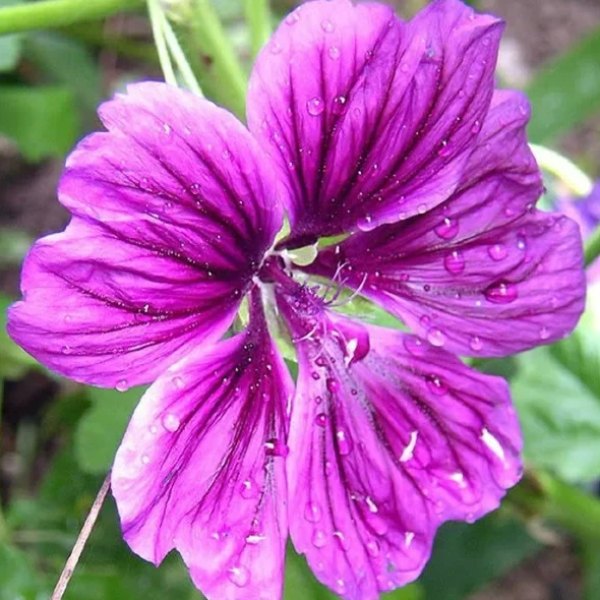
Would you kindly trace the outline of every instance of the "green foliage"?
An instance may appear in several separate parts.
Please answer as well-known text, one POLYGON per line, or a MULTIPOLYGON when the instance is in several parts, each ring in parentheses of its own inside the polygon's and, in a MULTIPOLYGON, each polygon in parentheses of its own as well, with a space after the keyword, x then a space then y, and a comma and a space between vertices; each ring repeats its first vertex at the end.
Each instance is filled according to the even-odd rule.
MULTIPOLYGON (((0 36, 0 73, 12 71, 16 67, 19 61, 22 47, 23 36, 20 34, 10 34, 8 35, 0 36)), ((0 8, 20 3, 19 1, 11 0, 0 0, 0 8)))
POLYGON ((72 92, 64 87, 54 86, 27 87, 23 86, 5 86, 0 88, 0 132, 15 141, 26 158, 33 162, 49 156, 61 156, 74 144, 79 132, 78 117, 72 92))
POLYGON ((512 391, 519 413, 525 439, 525 456, 535 466, 548 468, 569 481, 592 481, 600 476, 600 357, 579 330, 578 334, 554 346, 535 349, 518 357, 518 372, 512 380, 512 391))
POLYGON ((435 543, 433 555, 420 580, 425 590, 427 600, 462 600, 488 582, 502 575, 521 561, 535 552, 540 547, 525 531, 520 523, 501 514, 496 513, 472 525, 461 523, 447 523, 439 533, 435 543))
POLYGON ((0 378, 17 378, 23 375, 28 368, 34 367, 38 364, 34 359, 17 346, 8 335, 6 331, 7 310, 12 300, 0 293, 0 378))
POLYGON ((106 473, 112 464, 115 453, 134 408, 143 394, 143 388, 134 388, 122 393, 115 390, 90 388, 89 397, 92 402, 92 407, 84 416, 78 426, 75 437, 75 450, 78 463, 83 472, 94 474, 106 473))
POLYGON ((587 37, 574 45, 569 51, 546 65, 535 77, 526 90, 533 105, 532 119, 528 129, 531 140, 538 143, 547 143, 581 123, 600 109, 600 27, 587 37))

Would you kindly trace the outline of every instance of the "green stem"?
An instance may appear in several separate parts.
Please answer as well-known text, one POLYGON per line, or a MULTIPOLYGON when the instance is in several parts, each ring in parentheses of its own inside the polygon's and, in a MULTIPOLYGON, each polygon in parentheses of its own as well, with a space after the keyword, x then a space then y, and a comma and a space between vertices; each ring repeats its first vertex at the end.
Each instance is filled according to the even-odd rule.
POLYGON ((101 19, 121 11, 137 8, 143 5, 143 0, 42 0, 37 2, 31 2, 0 8, 0 35, 10 33, 33 30, 59 27, 90 20, 101 19))
POLYGON ((272 29, 272 23, 269 0, 244 0, 245 14, 250 33, 251 48, 253 55, 256 55, 270 36, 272 29))
POLYGON ((209 0, 193 0, 190 27, 187 31, 187 43, 191 54, 196 59, 194 65, 196 74, 200 80, 201 87, 206 93, 217 101, 233 110, 238 116, 243 117, 245 112, 246 76, 220 21, 209 0))
POLYGON ((509 496, 512 505, 525 514, 531 516, 541 516, 564 528, 580 540, 600 542, 600 502, 593 497, 574 486, 565 483, 546 473, 538 472, 534 474, 530 472, 524 479, 521 484, 512 490, 509 496))
POLYGON ((163 33, 162 22, 162 14, 159 6, 157 0, 147 0, 148 8, 153 36, 165 82, 173 86, 177 86, 177 79, 171 61, 171 59, 163 33))
POLYGON ((586 240, 584 252, 584 263, 587 268, 594 260, 600 256, 600 227, 597 227, 590 237, 586 240))

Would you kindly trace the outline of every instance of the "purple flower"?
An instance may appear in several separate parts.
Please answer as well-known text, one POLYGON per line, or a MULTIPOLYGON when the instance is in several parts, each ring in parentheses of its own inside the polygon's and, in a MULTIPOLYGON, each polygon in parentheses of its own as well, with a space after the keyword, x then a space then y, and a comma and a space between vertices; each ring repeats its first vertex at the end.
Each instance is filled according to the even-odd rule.
MULTIPOLYGON (((555 209, 565 214, 575 221, 579 226, 584 239, 590 236, 600 225, 600 181, 597 181, 588 196, 580 199, 575 199, 569 196, 559 197, 555 204, 555 209)), ((600 280, 600 260, 596 260, 587 268, 587 278, 589 283, 594 283, 600 280)))
POLYGON ((58 196, 74 217, 65 232, 38 241, 23 269, 23 299, 10 312, 9 332, 24 348, 54 370, 84 383, 121 388, 153 382, 133 415, 114 464, 112 485, 127 542, 142 557, 158 564, 173 547, 181 553, 197 586, 211 599, 272 599, 280 596, 287 533, 320 580, 344 598, 368 600, 417 578, 428 558, 436 528, 449 519, 473 521, 496 507, 505 491, 519 479, 521 436, 505 381, 470 370, 449 352, 474 356, 500 356, 559 339, 573 328, 583 308, 584 285, 581 242, 576 225, 564 216, 539 212, 533 207, 542 189, 539 171, 525 140, 529 104, 520 93, 494 90, 493 74, 502 23, 451 0, 436 0, 409 22, 400 21, 384 4, 313 1, 288 16, 257 59, 248 91, 248 129, 211 103, 162 84, 141 83, 99 109, 107 131, 87 137, 69 157, 58 196), (372 300, 403 320, 416 335, 364 324, 336 312, 323 278, 338 292, 343 286, 372 300), (293 341, 300 371, 294 383, 270 334, 278 327, 293 341), (294 264, 294 250, 336 236, 308 267, 294 264), (241 306, 249 316, 244 330, 222 340, 241 306), (290 234, 276 242, 286 212, 290 234))

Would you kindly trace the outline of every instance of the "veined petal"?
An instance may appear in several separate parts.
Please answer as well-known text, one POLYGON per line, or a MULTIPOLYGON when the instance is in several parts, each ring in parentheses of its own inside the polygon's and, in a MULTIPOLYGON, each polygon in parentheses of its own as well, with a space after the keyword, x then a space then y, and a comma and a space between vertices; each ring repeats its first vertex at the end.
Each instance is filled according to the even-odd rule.
POLYGON ((527 103, 521 94, 497 93, 466 171, 469 175, 448 201, 426 214, 363 234, 353 235, 337 247, 326 249, 308 270, 331 277, 335 272, 344 284, 353 287, 406 322, 413 331, 433 344, 464 355, 501 356, 562 338, 574 327, 583 309, 585 286, 580 235, 575 224, 566 218, 533 210, 541 189, 541 182, 537 166, 526 143, 524 129, 529 115, 527 103))
POLYGON ((268 147, 288 182, 292 233, 287 245, 299 245, 318 236, 332 235, 358 228, 365 229, 427 211, 447 198, 457 185, 490 103, 493 89, 493 72, 502 24, 495 18, 477 14, 456 0, 436 0, 408 24, 397 19, 390 8, 377 3, 352 4, 349 0, 317 1, 304 4, 285 20, 258 58, 249 87, 248 118, 251 131, 268 147))
MULTIPOLYGON (((394 331, 369 327, 370 350, 363 358, 348 365, 346 349, 333 337, 315 329, 311 336, 299 342, 299 373, 290 426, 288 473, 291 505, 298 508, 290 514, 290 531, 296 549, 305 555, 318 578, 340 595, 351 600, 369 600, 416 579, 428 558, 437 526, 449 519, 473 520, 496 508, 506 489, 519 480, 521 437, 506 383, 499 378, 482 375, 462 365, 455 357, 414 337, 394 331)), ((353 337, 339 317, 326 328, 335 327, 341 340, 353 337)))
POLYGON ((287 504, 285 467, 287 423, 286 405, 293 392, 293 385, 286 367, 271 341, 264 323, 252 322, 248 330, 213 346, 200 348, 172 367, 151 386, 138 405, 117 454, 112 474, 112 490, 117 502, 125 538, 134 551, 157 565, 173 547, 180 551, 195 583, 210 600, 278 599, 282 591, 285 540, 287 536, 287 504))
POLYGON ((22 278, 23 301, 11 308, 8 331, 21 346, 50 368, 79 381, 97 385, 124 387, 150 381, 186 353, 194 342, 219 337, 230 324, 240 300, 283 220, 273 177, 260 158, 260 149, 247 131, 232 116, 208 102, 166 85, 145 83, 129 87, 129 93, 101 106, 100 113, 110 131, 86 137, 70 156, 59 189, 59 199, 75 216, 66 231, 38 241, 25 262, 22 278))

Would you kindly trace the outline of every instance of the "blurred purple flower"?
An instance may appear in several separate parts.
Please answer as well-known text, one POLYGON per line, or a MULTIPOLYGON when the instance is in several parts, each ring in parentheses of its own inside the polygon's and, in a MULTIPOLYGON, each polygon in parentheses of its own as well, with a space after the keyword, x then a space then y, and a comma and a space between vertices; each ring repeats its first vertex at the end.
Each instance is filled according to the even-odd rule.
MULTIPOLYGON (((584 239, 590 236, 600 225, 600 182, 596 182, 593 187, 589 195, 580 199, 575 199, 571 197, 562 197, 557 200, 555 205, 555 209, 566 215, 576 222, 579 226, 584 239)), ((590 283, 595 282, 600 280, 600 260, 596 259, 587 269, 587 278, 590 283)))
POLYGON ((521 93, 494 90, 493 75, 502 23, 451 0, 437 0, 407 23, 382 4, 311 1, 288 16, 257 59, 249 87, 248 130, 231 115, 207 101, 162 84, 141 83, 99 109, 108 132, 92 134, 69 157, 58 196, 74 217, 65 232, 38 241, 23 269, 23 300, 11 308, 9 330, 14 339, 51 369, 84 383, 121 388, 153 382, 134 413, 114 463, 112 485, 127 542, 142 557, 158 564, 173 547, 181 553, 197 586, 211 599, 280 598, 287 531, 320 580, 345 598, 367 600, 417 578, 429 556, 436 528, 448 519, 473 521, 497 506, 505 491, 520 478, 521 435, 505 381, 470 370, 449 352, 478 356, 500 356, 559 339, 573 328, 583 308, 584 284, 581 243, 576 224, 564 216, 539 212, 534 207, 541 190, 540 174, 524 137, 530 108, 521 93), (338 314, 323 284, 305 282, 313 275, 330 278, 333 288, 352 288, 400 317, 417 336, 363 324, 338 314), (294 384, 268 330, 275 322, 285 327, 297 351, 299 372, 294 384), (292 251, 328 236, 342 236, 306 267, 294 265, 292 251), (246 297, 250 321, 243 331, 220 341, 246 297), (275 243, 285 212, 290 218, 290 235, 275 243))

